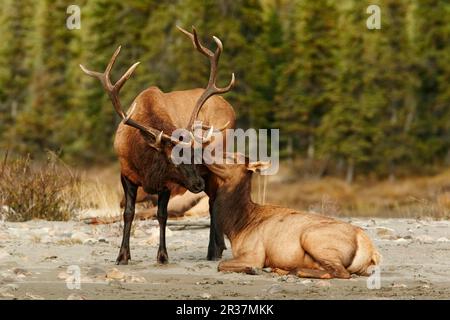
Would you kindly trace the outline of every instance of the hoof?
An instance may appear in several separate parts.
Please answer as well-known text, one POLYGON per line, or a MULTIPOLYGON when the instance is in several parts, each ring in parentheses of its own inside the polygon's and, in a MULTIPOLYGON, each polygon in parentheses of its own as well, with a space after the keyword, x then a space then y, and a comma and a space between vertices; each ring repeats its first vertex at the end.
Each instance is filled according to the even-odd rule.
POLYGON ((127 265, 129 260, 131 259, 131 255, 130 252, 124 249, 121 249, 115 263, 117 265, 127 265))
POLYGON ((157 262, 160 264, 167 264, 168 262, 169 261, 167 252, 159 251, 158 250, 157 258, 157 262))
POLYGON ((115 263, 117 265, 128 265, 128 260, 125 259, 121 260, 117 259, 115 263))
POLYGON ((222 255, 223 249, 219 249, 215 248, 217 249, 208 250, 207 256, 207 260, 212 261, 218 261, 222 259, 222 255))

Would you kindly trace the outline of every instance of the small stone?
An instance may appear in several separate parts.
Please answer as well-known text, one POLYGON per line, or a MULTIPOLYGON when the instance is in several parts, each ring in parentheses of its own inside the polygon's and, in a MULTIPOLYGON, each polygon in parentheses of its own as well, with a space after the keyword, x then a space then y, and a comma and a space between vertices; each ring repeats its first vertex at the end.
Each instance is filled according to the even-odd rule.
POLYGON ((97 243, 97 240, 93 238, 88 238, 82 241, 84 242, 81 242, 85 245, 92 245, 97 243))
POLYGON ((280 286, 282 285, 277 284, 273 284, 268 290, 267 292, 272 295, 275 294, 276 294, 280 293, 284 291, 282 287, 280 286))
POLYGON ((312 280, 308 279, 306 280, 301 281, 301 284, 306 285, 313 283, 312 282, 312 280))
POLYGON ((127 282, 132 283, 145 283, 147 282, 145 278, 143 277, 135 276, 133 275, 127 278, 127 282))
POLYGON ((67 298, 67 300, 87 300, 82 296, 74 294, 70 294, 67 298))
POLYGON ((405 284, 392 284, 392 288, 407 288, 407 285, 405 284))
POLYGON ((395 230, 391 229, 392 228, 381 227, 377 227, 376 230, 376 232, 380 239, 385 240, 395 240, 399 237, 395 234, 395 230))
POLYGON ((332 284, 328 281, 322 280, 320 280, 316 282, 316 285, 322 287, 330 287, 331 285, 332 284))
POLYGON ((57 276, 58 279, 63 280, 67 279, 69 276, 70 275, 65 272, 60 272, 57 276))
POLYGON ((30 293, 26 293, 26 295, 25 296, 30 299, 35 300, 44 300, 44 297, 30 293))
POLYGON ((450 240, 448 238, 444 237, 441 237, 436 240, 438 242, 449 242, 450 240))
POLYGON ((109 279, 117 280, 121 280, 125 278, 125 274, 119 270, 115 268, 113 268, 113 269, 108 272, 107 271, 106 277, 109 279))
POLYGON ((58 258, 56 255, 52 255, 54 256, 49 256, 44 259, 45 260, 54 260, 58 258))
POLYGON ((272 272, 272 268, 268 267, 266 268, 261 269, 264 271, 262 272, 271 273, 272 272))
POLYGON ((420 236, 416 236, 415 240, 420 243, 423 244, 430 244, 434 242, 434 240, 431 236, 425 235, 418 235, 420 236))
POLYGON ((211 294, 207 293, 202 293, 200 296, 200 298, 205 299, 210 299, 211 298, 211 294))
POLYGON ((99 237, 98 242, 103 243, 108 243, 108 240, 105 238, 100 238, 99 237))
POLYGON ((71 235, 71 239, 78 241, 83 242, 90 237, 86 234, 82 232, 76 232, 71 235))
POLYGON ((13 270, 14 274, 16 274, 18 276, 22 275, 23 276, 30 276, 31 274, 32 273, 27 270, 22 268, 14 268, 13 270))
POLYGON ((286 282, 291 283, 292 283, 296 282, 298 278, 293 276, 288 276, 286 280, 286 282))

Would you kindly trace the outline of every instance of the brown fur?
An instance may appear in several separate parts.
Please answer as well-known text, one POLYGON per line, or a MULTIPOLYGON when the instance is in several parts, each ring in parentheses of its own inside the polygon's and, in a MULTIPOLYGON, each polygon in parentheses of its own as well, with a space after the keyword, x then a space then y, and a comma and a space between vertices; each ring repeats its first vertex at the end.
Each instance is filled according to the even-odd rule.
MULTIPOLYGON (((121 123, 116 134, 114 146, 121 165, 121 173, 137 185, 142 186, 146 193, 153 194, 165 186, 172 190, 171 194, 183 194, 185 190, 174 185, 181 185, 187 189, 186 180, 170 161, 170 154, 173 148, 165 148, 166 156, 149 147, 144 136, 137 130, 121 123)), ((161 130, 170 135, 175 129, 186 127, 196 101, 204 90, 198 89, 164 93, 156 87, 150 87, 139 95, 136 99, 137 106, 132 118, 141 124, 161 130)), ((233 108, 221 96, 212 96, 200 111, 198 119, 209 125, 220 126, 230 120, 229 128, 233 128, 235 123, 235 116, 233 108)), ((207 176, 208 172, 204 170, 203 174, 207 176)))
MULTIPOLYGON (((218 215, 218 222, 222 227, 224 232, 230 240, 234 259, 222 261, 217 268, 221 271, 228 271, 254 273, 255 268, 270 267, 280 274, 287 272, 293 273, 301 277, 309 277, 327 279, 335 277, 340 278, 349 278, 351 273, 362 275, 367 275, 369 267, 380 262, 380 255, 370 240, 360 228, 329 217, 272 205, 261 205, 254 203, 251 199, 251 184, 252 172, 248 171, 250 164, 241 164, 219 165, 215 164, 208 166, 220 179, 215 208, 218 215)), ((253 165, 252 170, 259 169, 253 165)))

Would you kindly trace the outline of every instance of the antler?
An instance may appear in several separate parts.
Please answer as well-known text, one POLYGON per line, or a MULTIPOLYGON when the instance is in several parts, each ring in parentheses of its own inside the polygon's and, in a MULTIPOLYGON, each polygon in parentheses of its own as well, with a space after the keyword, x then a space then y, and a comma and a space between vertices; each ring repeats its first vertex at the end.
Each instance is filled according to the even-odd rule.
POLYGON ((133 103, 128 114, 123 111, 121 103, 119 99, 119 93, 124 84, 130 77, 139 64, 140 62, 133 64, 119 80, 113 85, 110 79, 110 75, 112 68, 121 49, 120 45, 114 53, 108 64, 104 73, 97 72, 89 70, 80 64, 80 66, 83 72, 90 76, 100 80, 105 90, 108 94, 115 109, 119 116, 124 120, 121 121, 125 124, 135 128, 151 136, 155 139, 155 143, 149 143, 151 147, 160 150, 160 147, 162 139, 170 141, 176 144, 186 144, 190 147, 191 143, 180 141, 173 138, 154 128, 150 127, 144 126, 133 120, 131 117, 135 110, 136 106, 136 102, 133 103))
MULTIPOLYGON (((205 90, 198 100, 192 113, 187 128, 189 130, 193 130, 193 125, 203 105, 211 96, 228 92, 234 86, 235 80, 234 72, 232 73, 232 77, 228 86, 221 88, 216 86, 218 64, 220 56, 223 50, 223 46, 221 40, 213 35, 213 39, 218 47, 214 53, 200 43, 195 27, 192 27, 193 32, 191 33, 178 26, 176 27, 191 39, 195 48, 210 60, 211 67, 210 68, 210 75, 208 84, 205 90)), ((210 129, 205 139, 202 136, 202 142, 204 143, 210 141, 214 127, 204 126, 202 127, 210 129)), ((220 131, 224 130, 228 126, 229 122, 227 122, 221 129, 220 131)))

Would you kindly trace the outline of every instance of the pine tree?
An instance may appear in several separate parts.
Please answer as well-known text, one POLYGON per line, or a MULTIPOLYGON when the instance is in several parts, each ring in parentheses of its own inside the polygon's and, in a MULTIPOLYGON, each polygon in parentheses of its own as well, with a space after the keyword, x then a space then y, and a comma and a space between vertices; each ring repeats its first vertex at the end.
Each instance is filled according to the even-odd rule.
MULTIPOLYGON (((152 41, 147 39, 141 39, 141 34, 154 1, 134 1, 125 3, 119 0, 93 0, 87 2, 83 10, 82 44, 83 50, 80 56, 79 61, 90 69, 103 72, 113 53, 120 44, 122 49, 112 71, 112 82, 124 73, 129 66, 140 59, 145 50, 144 41, 152 41)), ((103 161, 112 158, 114 133, 117 128, 119 120, 107 95, 98 80, 85 76, 78 67, 78 75, 81 76, 74 103, 81 112, 75 112, 74 117, 79 118, 78 127, 73 129, 80 134, 78 139, 73 139, 69 146, 72 153, 81 155, 86 160, 92 160, 103 161)), ((120 96, 124 109, 144 88, 143 82, 139 81, 141 73, 148 72, 144 66, 140 66, 131 79, 121 91, 120 96)))
POLYGON ((441 164, 445 161, 450 164, 450 91, 448 87, 450 80, 450 45, 449 41, 450 31, 450 4, 444 1, 434 0, 421 0, 416 3, 414 31, 417 55, 419 60, 417 72, 420 80, 420 86, 418 92, 418 106, 413 128, 415 134, 416 154, 419 158, 419 164, 441 164))
POLYGON ((344 9, 341 18, 339 32, 340 37, 339 62, 339 88, 336 103, 328 113, 324 115, 319 131, 320 139, 319 143, 320 151, 327 159, 335 162, 344 161, 347 167, 346 180, 351 183, 354 176, 355 168, 367 163, 370 159, 374 141, 378 141, 379 134, 375 120, 376 110, 373 104, 367 98, 370 93, 368 86, 371 80, 366 77, 370 74, 369 69, 378 68, 366 58, 366 49, 370 40, 370 34, 374 31, 367 30, 365 25, 367 17, 366 9, 369 4, 365 1, 353 1, 349 7, 344 9))
POLYGON ((382 12, 382 32, 375 34, 373 41, 373 49, 370 58, 373 66, 377 66, 369 76, 369 84, 366 90, 369 99, 377 103, 377 125, 382 134, 380 140, 375 142, 373 161, 374 159, 377 163, 378 172, 382 174, 388 174, 390 178, 394 178, 400 165, 405 165, 410 162, 413 156, 412 152, 411 117, 414 113, 415 106, 412 100, 412 96, 415 84, 415 77, 412 71, 414 58, 412 54, 411 40, 408 33, 407 17, 409 6, 406 2, 394 0, 384 0, 380 5, 382 12))
POLYGON ((306 0, 299 3, 293 12, 290 23, 290 29, 287 33, 290 44, 288 60, 278 87, 278 102, 280 110, 278 116, 278 120, 281 126, 281 134, 294 137, 296 143, 302 150, 306 149, 308 158, 314 158, 316 145, 317 130, 325 113, 327 113, 335 103, 337 70, 337 11, 332 1, 322 1, 306 0))
MULTIPOLYGON (((19 2, 12 0, 5 0, 2 4, 0 14, 0 32, 2 39, 0 46, 0 137, 8 131, 6 130, 13 128, 15 119, 18 113, 24 109, 28 93, 28 87, 30 80, 30 43, 29 34, 32 28, 32 20, 34 8, 34 2, 27 0, 19 2)), ((8 147, 14 142, 14 132, 10 132, 9 137, 3 136, 2 140, 2 147, 8 147)))
POLYGON ((66 111, 70 108, 68 103, 70 91, 67 80, 68 66, 72 60, 70 45, 72 37, 66 26, 66 15, 67 3, 63 0, 52 1, 48 0, 43 0, 38 3, 35 15, 35 28, 31 35, 33 40, 32 47, 33 60, 32 78, 30 86, 29 101, 26 109, 18 115, 15 130, 19 151, 39 154, 46 149, 57 150, 61 148, 59 138, 64 129, 61 125, 66 111))

